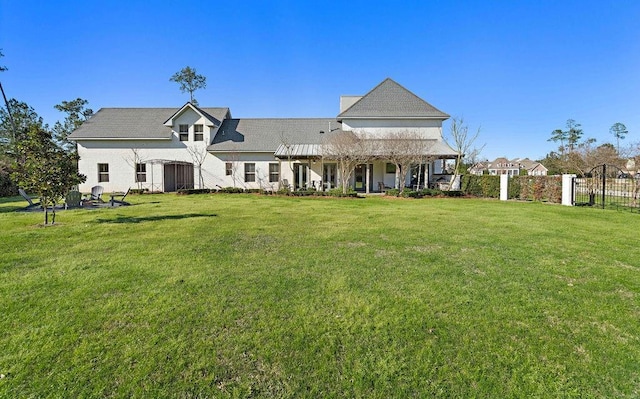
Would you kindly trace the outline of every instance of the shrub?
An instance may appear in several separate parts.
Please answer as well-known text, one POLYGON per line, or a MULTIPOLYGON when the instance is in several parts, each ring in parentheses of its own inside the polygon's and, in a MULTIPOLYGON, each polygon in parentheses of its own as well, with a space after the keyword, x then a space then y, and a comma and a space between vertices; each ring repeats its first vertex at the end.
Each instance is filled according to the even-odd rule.
POLYGON ((421 195, 424 197, 425 196, 437 196, 442 195, 442 191, 437 189, 432 189, 426 188, 421 191, 421 195))
POLYGON ((500 177, 496 175, 483 175, 479 176, 475 175, 464 175, 462 179, 461 190, 465 194, 480 197, 498 198, 500 191, 500 177))
POLYGON ((441 191, 441 194, 447 197, 461 197, 465 194, 462 191, 458 190, 451 190, 447 191, 441 191))
POLYGON ((545 186, 543 192, 543 197, 547 199, 548 202, 555 203, 561 203, 562 199, 562 176, 542 176, 545 181, 545 186))
POLYGON ((200 194, 207 194, 211 193, 211 189, 181 189, 177 191, 178 196, 179 195, 183 195, 200 194))
POLYGON ((359 194, 352 189, 348 189, 346 194, 344 194, 342 189, 341 187, 337 187, 337 188, 332 189, 325 192, 326 194, 324 195, 328 196, 339 197, 357 197, 358 195, 359 194))
POLYGON ((398 189, 392 188, 394 189, 389 189, 385 190, 385 195, 392 196, 399 196, 400 190, 398 189))
POLYGON ((149 193, 149 189, 147 188, 143 188, 139 189, 131 189, 129 190, 129 194, 134 194, 138 195, 142 194, 149 193))
POLYGON ((230 194, 237 193, 244 193, 244 189, 236 187, 224 187, 219 190, 220 193, 232 193, 230 194))
POLYGON ((409 190, 405 189, 401 194, 402 197, 405 198, 420 198, 422 197, 421 193, 417 191, 409 190))
POLYGON ((520 198, 521 190, 522 178, 519 176, 514 176, 509 179, 508 188, 508 198, 511 199, 515 199, 520 198))
POLYGON ((296 196, 312 196, 316 194, 316 192, 315 191, 301 190, 296 190, 290 193, 292 194, 289 195, 296 196))

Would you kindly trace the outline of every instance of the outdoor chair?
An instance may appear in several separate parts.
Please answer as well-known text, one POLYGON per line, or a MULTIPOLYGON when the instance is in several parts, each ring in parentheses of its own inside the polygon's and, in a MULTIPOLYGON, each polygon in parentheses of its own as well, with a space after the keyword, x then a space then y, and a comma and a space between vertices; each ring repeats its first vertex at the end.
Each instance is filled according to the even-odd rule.
POLYGON ((112 193, 111 195, 110 204, 111 206, 115 206, 115 204, 122 205, 130 205, 130 204, 124 201, 126 197, 129 193, 131 188, 127 188, 129 189, 124 193, 112 193), (121 197, 119 200, 115 199, 117 197, 121 197))
POLYGON ((38 203, 34 203, 33 200, 34 198, 31 197, 21 188, 18 189, 20 195, 29 203, 29 208, 34 207, 40 206, 40 204, 38 203))
POLYGON ((289 184, 287 179, 283 179, 281 182, 281 189, 285 189, 290 191, 291 189, 291 188, 290 184, 289 184))
POLYGON ((391 189, 391 187, 385 186, 386 185, 382 182, 378 182, 378 191, 381 192, 386 192, 387 189, 391 189))
POLYGON ((86 198, 83 199, 89 201, 94 201, 105 202, 101 199, 104 189, 103 187, 98 185, 99 186, 93 186, 91 190, 91 194, 86 198))
POLYGON ((82 196, 82 195, 79 191, 73 190, 68 192, 65 198, 65 209, 68 209, 69 207, 76 208, 81 206, 82 196))

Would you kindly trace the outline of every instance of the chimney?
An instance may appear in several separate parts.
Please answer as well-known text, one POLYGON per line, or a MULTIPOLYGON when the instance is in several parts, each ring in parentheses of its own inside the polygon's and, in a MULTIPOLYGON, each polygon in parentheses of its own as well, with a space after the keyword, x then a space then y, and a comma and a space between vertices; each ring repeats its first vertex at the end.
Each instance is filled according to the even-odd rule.
POLYGON ((364 96, 341 96, 340 99, 340 113, 344 112, 346 110, 351 107, 354 103, 361 99, 364 96))

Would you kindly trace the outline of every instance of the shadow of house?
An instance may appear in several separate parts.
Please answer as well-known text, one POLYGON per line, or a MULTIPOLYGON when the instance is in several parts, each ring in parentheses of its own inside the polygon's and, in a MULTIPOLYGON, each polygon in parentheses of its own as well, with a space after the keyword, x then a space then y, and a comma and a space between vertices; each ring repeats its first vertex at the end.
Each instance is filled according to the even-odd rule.
POLYGON ((127 216, 119 215, 112 219, 108 219, 100 218, 96 220, 96 223, 112 223, 116 224, 129 223, 135 224, 143 222, 147 222, 169 220, 177 220, 198 217, 217 217, 217 214, 189 213, 188 214, 172 215, 149 216, 141 217, 127 216))
POLYGON ((238 119, 231 119, 229 120, 225 120, 220 129, 213 139, 211 145, 233 142, 232 143, 245 143, 245 136, 237 130, 240 120, 238 119))

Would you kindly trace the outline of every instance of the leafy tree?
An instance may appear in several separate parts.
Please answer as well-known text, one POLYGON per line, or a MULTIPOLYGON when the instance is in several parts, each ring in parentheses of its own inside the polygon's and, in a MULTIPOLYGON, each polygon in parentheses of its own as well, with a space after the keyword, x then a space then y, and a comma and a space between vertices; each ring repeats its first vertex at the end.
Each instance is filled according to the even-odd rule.
POLYGON ((69 154, 56 145, 50 132, 40 126, 34 125, 26 132, 26 136, 15 145, 17 156, 13 166, 14 171, 11 176, 14 182, 28 191, 37 195, 44 210, 44 224, 48 225, 48 209, 52 208, 52 224, 55 224, 55 207, 64 196, 72 187, 85 181, 86 177, 77 172, 77 164, 78 158, 77 154, 69 154))
POLYGON ((564 156, 560 153, 553 151, 551 151, 543 158, 537 161, 545 166, 548 170, 548 175, 557 175, 561 174, 565 172, 565 165, 563 161, 564 156))
POLYGON ((620 150, 620 146, 619 144, 620 140, 624 139, 628 133, 626 126, 622 123, 618 122, 611 126, 610 130, 609 130, 611 134, 613 134, 616 139, 616 148, 619 153, 620 150))
POLYGON ((202 88, 206 88, 206 77, 202 75, 197 74, 195 68, 192 69, 191 67, 187 66, 180 71, 174 74, 169 80, 175 82, 180 85, 180 89, 182 93, 189 92, 190 96, 190 102, 194 104, 194 105, 198 105, 198 101, 194 98, 193 93, 194 91, 202 88))
POLYGON ((566 130, 556 129, 552 132, 551 137, 548 141, 560 142, 559 150, 563 154, 567 151, 572 153, 582 138, 583 132, 579 123, 572 119, 568 119, 566 123, 566 130))
POLYGON ((7 103, 5 107, 0 108, 0 142, 5 153, 11 158, 15 157, 14 145, 26 137, 28 130, 33 126, 46 130, 48 127, 34 109, 27 104, 11 98, 7 103))
POLYGON ((68 152, 75 152, 75 145, 68 140, 68 136, 75 130, 79 128, 83 123, 93 115, 93 110, 86 107, 88 101, 78 97, 77 99, 69 101, 63 101, 53 107, 57 110, 63 112, 67 115, 63 121, 56 122, 53 128, 54 138, 63 149, 68 152))
POLYGON ((551 134, 551 138, 547 140, 549 141, 558 142, 560 143, 559 148, 561 153, 564 152, 565 148, 565 143, 567 140, 567 133, 564 131, 560 129, 555 129, 551 134))
POLYGON ((572 152, 578 144, 582 138, 583 132, 581 128, 581 124, 576 123, 576 121, 572 119, 567 119, 566 125, 567 131, 565 132, 567 140, 567 144, 569 152, 572 152))

